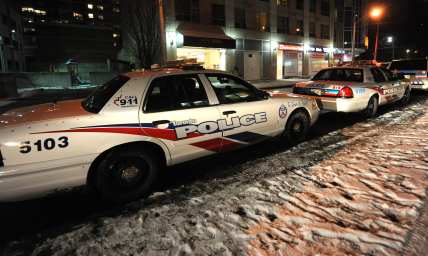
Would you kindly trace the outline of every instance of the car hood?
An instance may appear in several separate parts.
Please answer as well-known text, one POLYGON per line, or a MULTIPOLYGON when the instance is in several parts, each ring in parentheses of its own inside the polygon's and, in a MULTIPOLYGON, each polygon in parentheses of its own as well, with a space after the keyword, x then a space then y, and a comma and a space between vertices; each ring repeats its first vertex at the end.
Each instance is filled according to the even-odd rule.
POLYGON ((82 107, 81 103, 81 99, 77 100, 72 100, 62 101, 54 103, 49 103, 38 105, 26 107, 18 108, 8 111, 0 115, 0 127, 7 127, 22 124, 37 122, 47 121, 55 119, 88 115, 92 115, 93 113, 88 112, 82 107))

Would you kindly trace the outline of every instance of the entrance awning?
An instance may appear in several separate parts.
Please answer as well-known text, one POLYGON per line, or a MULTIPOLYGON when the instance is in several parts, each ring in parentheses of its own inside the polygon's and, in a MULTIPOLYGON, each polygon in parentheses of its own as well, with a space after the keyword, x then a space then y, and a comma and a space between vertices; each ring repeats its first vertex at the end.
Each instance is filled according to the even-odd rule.
POLYGON ((236 41, 232 38, 226 35, 221 27, 201 25, 197 24, 182 24, 178 27, 177 31, 183 35, 183 46, 198 47, 213 48, 236 49, 236 41))

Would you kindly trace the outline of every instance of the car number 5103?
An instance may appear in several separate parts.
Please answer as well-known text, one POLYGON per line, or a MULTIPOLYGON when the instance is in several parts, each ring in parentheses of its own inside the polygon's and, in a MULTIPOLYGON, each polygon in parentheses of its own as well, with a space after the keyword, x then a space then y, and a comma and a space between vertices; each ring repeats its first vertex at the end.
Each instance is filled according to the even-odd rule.
POLYGON ((22 142, 20 148, 20 153, 26 154, 29 153, 35 148, 36 151, 51 150, 52 150, 57 147, 60 148, 65 148, 69 146, 69 138, 65 136, 61 137, 57 139, 51 138, 47 138, 42 140, 37 140, 37 141, 33 143, 29 141, 22 142))

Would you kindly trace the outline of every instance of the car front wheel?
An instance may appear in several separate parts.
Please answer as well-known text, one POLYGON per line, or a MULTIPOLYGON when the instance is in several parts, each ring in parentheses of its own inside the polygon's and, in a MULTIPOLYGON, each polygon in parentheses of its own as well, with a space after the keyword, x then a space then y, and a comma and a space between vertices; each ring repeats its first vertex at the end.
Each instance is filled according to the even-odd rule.
POLYGON ((400 104, 403 106, 407 105, 409 103, 411 95, 411 91, 410 88, 406 88, 403 98, 400 100, 400 104))
POLYGON ((148 195, 156 181, 160 167, 158 159, 152 152, 143 150, 136 147, 131 147, 127 148, 122 148, 109 152, 102 160, 98 166, 96 171, 95 182, 96 189, 99 193, 103 200, 114 203, 122 203, 131 201, 148 195))
POLYGON ((309 117, 305 112, 300 110, 292 114, 289 118, 286 125, 284 133, 284 136, 288 144, 295 145, 301 142, 305 139, 307 134, 310 127, 310 122, 309 117))

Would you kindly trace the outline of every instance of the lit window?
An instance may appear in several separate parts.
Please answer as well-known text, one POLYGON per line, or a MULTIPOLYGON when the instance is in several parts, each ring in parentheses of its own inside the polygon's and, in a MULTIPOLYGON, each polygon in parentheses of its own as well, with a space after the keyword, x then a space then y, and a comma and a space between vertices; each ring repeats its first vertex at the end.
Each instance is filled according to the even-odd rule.
POLYGON ((104 10, 104 7, 102 5, 98 5, 97 8, 100 10, 104 10))
POLYGON ((87 5, 88 9, 93 9, 93 4, 89 4, 87 5))
POLYGON ((119 35, 117 33, 113 33, 113 38, 117 38, 119 35))
POLYGON ((94 14, 92 13, 88 13, 88 18, 93 19, 94 18, 94 14))

